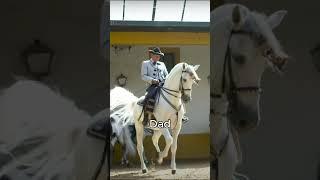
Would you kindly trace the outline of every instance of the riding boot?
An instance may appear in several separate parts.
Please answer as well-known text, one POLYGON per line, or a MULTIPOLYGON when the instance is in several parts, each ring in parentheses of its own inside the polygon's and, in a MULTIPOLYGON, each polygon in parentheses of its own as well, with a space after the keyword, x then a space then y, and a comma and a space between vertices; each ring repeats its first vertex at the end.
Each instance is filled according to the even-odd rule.
POLYGON ((145 112, 144 117, 142 124, 145 126, 148 124, 148 117, 149 117, 147 112, 146 114, 145 112))

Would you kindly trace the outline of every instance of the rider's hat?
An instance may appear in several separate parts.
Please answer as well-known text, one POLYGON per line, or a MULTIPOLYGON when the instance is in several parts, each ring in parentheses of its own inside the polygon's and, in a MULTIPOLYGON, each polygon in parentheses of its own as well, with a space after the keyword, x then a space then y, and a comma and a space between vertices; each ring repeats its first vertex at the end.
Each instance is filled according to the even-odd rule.
POLYGON ((156 47, 148 51, 151 53, 157 55, 164 56, 164 53, 162 53, 159 47, 156 47))

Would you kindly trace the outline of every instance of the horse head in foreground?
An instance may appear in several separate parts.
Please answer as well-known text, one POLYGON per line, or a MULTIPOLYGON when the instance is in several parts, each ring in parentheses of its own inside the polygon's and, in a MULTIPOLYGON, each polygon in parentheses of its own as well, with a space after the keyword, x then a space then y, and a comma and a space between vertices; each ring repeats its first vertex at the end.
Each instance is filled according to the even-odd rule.
MULTIPOLYGON (((189 102, 192 98, 192 86, 199 83, 200 79, 196 72, 200 65, 193 66, 186 63, 180 63, 175 65, 168 75, 163 85, 160 89, 158 96, 159 97, 156 103, 153 114, 157 125, 160 122, 170 122, 168 127, 149 126, 154 132, 152 139, 154 145, 159 155, 158 162, 162 164, 163 158, 167 157, 169 149, 171 148, 171 166, 173 175, 176 171, 175 157, 177 148, 177 140, 181 129, 182 121, 182 117, 185 113, 185 109, 182 102, 189 102), (166 145, 163 151, 161 151, 158 145, 158 141, 161 135, 164 135, 166 141, 166 145), (169 129, 173 130, 171 136, 169 129)), ((142 123, 142 115, 143 108, 136 103, 145 97, 138 98, 128 91, 117 86, 116 88, 112 89, 110 95, 110 104, 111 110, 116 109, 111 115, 116 114, 120 117, 123 127, 129 124, 134 124, 136 129, 137 149, 140 159, 142 172, 146 174, 147 170, 143 156, 144 149, 143 144, 144 127, 142 123)))
POLYGON ((257 127, 259 123, 260 119, 259 101, 262 90, 261 85, 261 79, 264 72, 268 67, 280 73, 283 71, 284 67, 288 60, 288 56, 283 50, 273 31, 281 22, 286 13, 284 10, 278 11, 269 16, 256 12, 251 11, 247 8, 241 5, 235 4, 229 4, 216 8, 211 14, 212 18, 211 31, 214 37, 211 40, 211 46, 214 52, 212 57, 211 70, 213 74, 213 80, 211 84, 211 91, 213 114, 213 119, 211 123, 212 141, 212 146, 214 154, 214 159, 220 159, 219 165, 215 164, 214 167, 219 167, 217 180, 227 180, 231 179, 237 161, 240 161, 241 157, 237 135, 237 132, 248 131, 257 127), (234 136, 229 135, 231 132, 234 136))

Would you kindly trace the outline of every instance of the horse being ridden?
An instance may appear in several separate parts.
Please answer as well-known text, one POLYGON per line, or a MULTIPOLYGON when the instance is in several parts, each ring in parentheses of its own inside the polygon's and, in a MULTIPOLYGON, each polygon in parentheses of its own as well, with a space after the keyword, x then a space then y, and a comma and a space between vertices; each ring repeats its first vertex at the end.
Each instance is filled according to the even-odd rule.
MULTIPOLYGON (((153 113, 156 122, 162 122, 170 120, 170 127, 166 128, 153 127, 149 126, 149 128, 155 130, 152 139, 154 145, 159 155, 158 163, 162 163, 164 157, 166 157, 171 146, 171 155, 172 153, 171 163, 172 173, 176 173, 176 167, 175 158, 177 147, 177 139, 181 129, 182 117, 185 112, 182 101, 187 102, 191 101, 192 84, 197 84, 200 80, 196 72, 199 66, 200 65, 193 66, 186 63, 179 63, 171 70, 166 79, 163 86, 159 92, 160 94, 153 113), (166 145, 163 151, 161 151, 158 145, 158 141, 161 135, 164 135, 166 141, 166 145), (172 137, 169 131, 170 128, 172 131, 172 137)), ((134 123, 136 128, 137 148, 141 164, 142 172, 146 174, 147 170, 143 157, 144 148, 143 147, 143 142, 144 126, 142 123, 142 116, 143 108, 137 104, 138 101, 143 99, 145 97, 138 98, 128 91, 119 87, 117 87, 111 90, 111 94, 116 94, 114 97, 110 95, 111 101, 117 96, 122 100, 116 100, 125 102, 116 112, 121 118, 124 127, 127 123, 134 123)), ((114 106, 120 105, 115 103, 114 106)))

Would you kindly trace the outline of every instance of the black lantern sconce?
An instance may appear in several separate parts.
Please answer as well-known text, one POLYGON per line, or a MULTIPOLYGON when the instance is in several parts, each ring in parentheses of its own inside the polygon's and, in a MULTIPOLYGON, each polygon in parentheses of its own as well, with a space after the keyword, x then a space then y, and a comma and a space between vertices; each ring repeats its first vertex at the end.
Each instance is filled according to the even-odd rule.
POLYGON ((40 80, 44 77, 48 76, 51 72, 51 67, 54 55, 54 51, 51 49, 46 45, 41 43, 40 40, 34 40, 33 44, 28 46, 22 53, 22 57, 28 73, 30 73, 35 79, 40 80))
POLYGON ((127 83, 127 77, 125 76, 121 73, 117 78, 117 83, 119 86, 124 87, 127 83))

